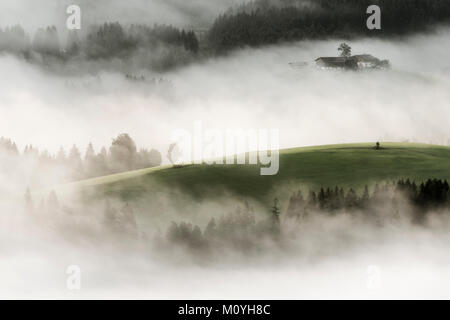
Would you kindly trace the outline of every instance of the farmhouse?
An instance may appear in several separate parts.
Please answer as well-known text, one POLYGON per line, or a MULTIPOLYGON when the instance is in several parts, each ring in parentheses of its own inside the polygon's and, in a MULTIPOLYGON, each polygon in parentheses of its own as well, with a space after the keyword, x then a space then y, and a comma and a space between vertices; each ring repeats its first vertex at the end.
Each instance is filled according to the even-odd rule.
POLYGON ((362 54, 360 55, 355 55, 348 57, 320 57, 315 60, 317 67, 324 69, 347 69, 351 70, 366 69, 384 69, 389 67, 389 60, 381 60, 369 54, 362 54))

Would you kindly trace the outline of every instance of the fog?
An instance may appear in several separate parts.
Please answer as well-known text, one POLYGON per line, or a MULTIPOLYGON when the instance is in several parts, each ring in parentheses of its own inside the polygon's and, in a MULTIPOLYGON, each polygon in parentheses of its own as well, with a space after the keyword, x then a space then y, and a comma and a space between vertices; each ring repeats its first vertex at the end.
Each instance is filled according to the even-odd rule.
MULTIPOLYGON (((408 207, 402 208, 400 219, 383 218, 381 226, 364 220, 361 216, 344 213, 331 217, 318 212, 299 224, 289 222, 283 223, 283 238, 266 239, 259 247, 256 254, 220 246, 208 252, 192 251, 182 245, 166 244, 151 236, 151 228, 145 228, 150 238, 137 241, 123 236, 105 233, 90 216, 88 222, 93 233, 83 227, 82 217, 74 224, 68 220, 66 224, 29 221, 34 218, 23 214, 18 210, 10 213, 3 205, 0 234, 2 263, 0 267, 1 281, 0 294, 5 298, 27 298, 90 299, 95 298, 152 299, 341 299, 446 298, 450 275, 448 269, 449 226, 448 211, 432 213, 426 225, 415 225, 408 221, 408 207), (70 274, 66 274, 67 267, 77 265, 81 272, 81 287, 77 290, 69 290, 67 284, 70 274)), ((35 212, 33 217, 42 216, 42 212, 35 212)), ((60 216, 56 219, 73 219, 60 216)))
POLYGON ((314 41, 261 49, 240 50, 227 57, 211 59, 163 74, 157 74, 146 71, 134 74, 166 79, 172 84, 162 91, 129 82, 122 73, 103 71, 93 75, 62 76, 25 63, 9 56, 0 56, 0 66, 3 71, 0 98, 2 116, 0 120, 1 135, 10 137, 22 148, 28 143, 55 153, 61 145, 67 149, 74 143, 83 148, 91 141, 96 149, 111 142, 111 138, 122 132, 129 132, 139 146, 154 146, 165 155, 171 134, 176 129, 192 129, 194 121, 201 121, 205 129, 231 129, 235 128, 280 129, 280 144, 281 148, 334 143, 383 140, 414 140, 423 142, 446 143, 449 136, 447 103, 450 66, 445 58, 449 48, 446 29, 435 34, 393 41, 365 40, 351 42, 354 53, 369 53, 381 58, 389 59, 393 70, 372 72, 339 72, 319 70, 311 66, 316 57, 336 55, 338 41, 314 41), (291 68, 288 62, 305 61, 311 65, 300 69, 291 68))
MULTIPOLYGON (((196 120, 209 129, 279 129, 281 148, 349 142, 390 141, 412 141, 446 143, 450 137, 448 123, 450 112, 447 106, 449 99, 450 66, 447 58, 450 47, 447 29, 439 29, 433 34, 393 40, 362 39, 349 42, 354 53, 368 53, 391 62, 392 69, 383 71, 351 72, 320 70, 313 67, 316 57, 336 55, 340 40, 308 41, 258 49, 242 49, 224 57, 212 58, 164 73, 141 71, 145 76, 167 79, 171 85, 150 87, 127 80, 122 72, 99 68, 95 74, 85 72, 65 74, 66 69, 50 70, 7 55, 0 56, 0 135, 12 138, 22 150, 28 143, 56 154, 60 145, 68 149, 74 143, 83 148, 91 141, 97 151, 119 133, 127 132, 142 146, 157 148, 165 155, 174 129, 190 129, 196 120), (309 62, 305 68, 290 68, 289 62, 309 62)), ((213 261, 194 258, 187 252, 169 246, 167 251, 104 236, 95 214, 101 216, 103 203, 80 209, 93 215, 76 216, 55 224, 38 215, 40 222, 35 224, 24 212, 21 194, 14 198, 2 192, 0 199, 1 220, 0 239, 0 296, 8 298, 235 298, 448 298, 446 288, 450 281, 448 267, 448 221, 439 214, 424 227, 403 220, 380 227, 357 220, 348 215, 311 221, 299 227, 299 235, 282 251, 269 240, 259 256, 245 258, 232 250, 213 253, 213 261), (78 265, 81 269, 81 290, 70 291, 66 286, 68 265, 78 265), (374 276, 382 282, 376 288, 366 285, 374 276)), ((194 199, 185 198, 183 209, 168 206, 169 213, 156 225, 138 224, 138 231, 153 234, 164 233, 171 220, 180 217, 194 199)), ((24 176, 28 168, 19 168, 16 175, 0 176, 1 185, 18 184, 16 190, 25 190, 24 176)), ((202 213, 209 211, 216 216, 226 213, 225 204, 203 203, 202 213)), ((12 12, 25 3, 2 2, 12 12)), ((83 206, 74 194, 65 206, 83 206)), ((187 25, 188 19, 180 12, 172 18, 187 25)), ((226 198, 223 203, 240 203, 240 199, 226 198)), ((113 6, 105 12, 113 17, 115 13, 113 6)), ((148 208, 150 214, 158 215, 156 208, 148 208)), ((265 217, 256 207, 259 221, 265 217)), ((197 223, 205 227, 207 218, 197 223)))

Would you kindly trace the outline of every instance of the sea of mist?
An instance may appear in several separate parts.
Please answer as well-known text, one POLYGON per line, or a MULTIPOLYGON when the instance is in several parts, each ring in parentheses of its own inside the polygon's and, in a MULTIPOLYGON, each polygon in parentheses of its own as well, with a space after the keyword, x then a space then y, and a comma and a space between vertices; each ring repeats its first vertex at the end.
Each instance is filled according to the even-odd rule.
POLYGON ((35 221, 36 216, 43 218, 43 212, 34 211, 35 217, 24 214, 20 208, 2 203, 2 215, 0 231, 0 254, 2 258, 0 269, 0 295, 4 298, 27 298, 88 299, 95 298, 156 299, 298 299, 423 298, 447 298, 446 288, 450 280, 447 252, 450 244, 448 211, 431 213, 425 225, 416 225, 409 220, 408 207, 401 208, 402 216, 398 219, 391 219, 387 216, 378 224, 373 224, 356 215, 344 213, 333 216, 318 212, 304 222, 283 222, 282 237, 268 238, 259 247, 258 254, 250 254, 222 246, 204 253, 174 244, 163 244, 164 232, 153 227, 139 228, 147 232, 147 239, 138 240, 105 233, 94 217, 101 208, 85 208, 91 216, 71 217, 67 216, 51 217, 46 221, 35 221), (81 270, 81 286, 79 290, 69 290, 67 268, 74 265, 81 270), (90 228, 79 228, 88 222, 90 228), (55 218, 60 222, 54 225, 55 218))
MULTIPOLYGON (((201 121, 206 129, 272 128, 280 130, 281 148, 323 144, 384 140, 446 143, 450 135, 448 124, 450 113, 448 109, 450 76, 448 29, 439 29, 435 33, 394 40, 363 39, 350 42, 354 53, 369 53, 391 62, 392 69, 387 71, 349 72, 319 70, 313 67, 315 57, 336 55, 340 41, 311 41, 254 49, 242 49, 223 57, 213 58, 165 73, 141 72, 148 78, 165 78, 172 84, 167 87, 149 87, 129 81, 122 72, 99 68, 95 75, 83 70, 75 75, 63 68, 56 72, 7 55, 0 56, 0 135, 12 138, 21 149, 28 143, 55 154, 61 145, 68 149, 74 143, 83 148, 91 141, 97 150, 120 132, 129 132, 138 145, 158 148, 164 156, 170 141, 171 132, 179 128, 190 129, 195 121, 201 121), (289 62, 308 62, 305 68, 290 68, 289 62)), ((224 253, 224 258, 205 264, 175 250, 178 259, 164 259, 166 255, 146 247, 124 244, 114 240, 92 241, 91 236, 64 237, 50 226, 39 227, 24 214, 21 196, 12 197, 3 192, 0 198, 0 296, 7 298, 235 298, 449 298, 446 289, 450 281, 447 253, 449 248, 448 221, 440 215, 425 228, 406 222, 378 227, 353 220, 348 216, 311 221, 295 239, 298 244, 283 254, 271 247, 254 259, 235 258, 233 253, 224 253), (71 292, 66 286, 68 265, 80 265, 82 278, 81 290, 71 292), (375 289, 367 284, 374 270, 381 283, 375 289)), ((15 184, 18 190, 25 190, 24 178, 29 168, 17 168, 17 175, 0 176, 1 190, 8 190, 7 185, 15 184)), ((218 215, 223 209, 215 203, 205 203, 205 208, 218 215)), ((171 212, 166 221, 167 225, 181 212, 171 212)), ((100 205, 89 210, 102 212, 100 205)), ((164 214, 148 208, 150 214, 164 214)), ((149 226, 149 230, 157 232, 156 228, 149 226)), ((234 199, 225 199, 231 204, 234 199)))
POLYGON ((50 71, 6 55, 0 56, 0 65, 3 71, 0 81, 0 135, 12 138, 22 149, 27 143, 55 154, 60 146, 69 149, 75 142, 82 150, 91 141, 97 150, 110 144, 111 138, 122 132, 129 132, 139 146, 157 148, 165 155, 173 132, 177 129, 192 130, 195 121, 200 121, 205 129, 280 129, 280 148, 324 144, 386 140, 401 141, 405 140, 446 144, 449 137, 447 104, 450 68, 445 57, 449 49, 447 29, 440 29, 437 33, 396 40, 362 40, 350 42, 354 53, 370 53, 382 59, 390 59, 392 70, 367 72, 346 72, 319 70, 313 67, 316 57, 336 55, 339 41, 316 41, 237 51, 225 57, 213 58, 162 74, 149 71, 129 71, 136 76, 144 75, 148 79, 164 79, 167 83, 153 85, 130 82, 121 71, 99 70, 97 74, 84 73, 73 75, 50 71), (290 68, 289 62, 309 62, 306 68, 290 68))

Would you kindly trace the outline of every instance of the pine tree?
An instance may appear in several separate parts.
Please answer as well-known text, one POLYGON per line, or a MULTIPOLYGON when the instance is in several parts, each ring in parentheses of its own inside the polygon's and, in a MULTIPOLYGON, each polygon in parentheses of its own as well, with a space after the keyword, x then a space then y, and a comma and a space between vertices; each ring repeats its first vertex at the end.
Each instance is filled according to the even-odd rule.
POLYGON ((211 219, 208 223, 205 230, 205 236, 209 238, 213 237, 216 235, 217 231, 217 226, 214 218, 211 218, 211 219))
POLYGON ((66 154, 64 148, 61 146, 57 154, 56 159, 59 164, 63 165, 65 164, 67 159, 66 158, 66 154))
POLYGON ((71 172, 71 179, 76 180, 82 179, 84 177, 82 160, 81 159, 81 154, 76 145, 73 145, 69 155, 68 160, 70 166, 71 172))
POLYGON ((86 150, 85 157, 85 161, 90 161, 95 157, 95 153, 92 143, 89 143, 86 150))
POLYGON ((68 55, 75 56, 79 54, 80 52, 81 43, 80 42, 77 31, 75 30, 70 30, 67 37, 66 52, 68 55))
POLYGON ((55 191, 53 190, 49 193, 47 204, 47 208, 50 214, 57 214, 60 208, 59 202, 55 191))
POLYGON ((366 206, 368 204, 370 197, 369 192, 367 184, 364 189, 364 191, 363 195, 361 199, 361 202, 362 206, 366 206))
POLYGON ((110 171, 108 163, 108 155, 107 151, 105 147, 102 147, 101 151, 100 152, 97 156, 96 158, 97 162, 97 166, 96 173, 98 175, 104 175, 110 173, 110 171))
POLYGON ((274 231, 278 230, 280 223, 280 214, 279 201, 276 197, 274 200, 274 205, 273 205, 271 213, 272 213, 271 219, 272 221, 272 227, 274 231))
POLYGON ((92 143, 89 143, 87 147, 84 159, 85 159, 84 165, 85 171, 85 176, 88 177, 92 177, 96 176, 96 157, 94 149, 92 143))
POLYGON ((25 213, 28 214, 32 214, 34 210, 34 207, 31 195, 30 189, 28 188, 27 188, 24 196, 25 206, 25 213))
POLYGON ((345 201, 346 208, 350 209, 356 207, 358 204, 358 198, 355 191, 351 188, 348 192, 345 201))
POLYGON ((325 192, 323 188, 321 188, 319 193, 318 196, 319 205, 321 209, 324 209, 325 205, 325 192))

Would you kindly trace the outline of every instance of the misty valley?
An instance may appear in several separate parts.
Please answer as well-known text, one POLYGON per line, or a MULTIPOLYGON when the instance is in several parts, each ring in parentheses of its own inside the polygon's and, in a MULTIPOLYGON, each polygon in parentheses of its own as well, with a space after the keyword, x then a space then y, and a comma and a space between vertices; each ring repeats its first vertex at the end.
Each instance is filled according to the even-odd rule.
MULTIPOLYGON (((441 0, 288 0, 224 1, 138 0, 128 3, 120 1, 43 1, 38 5, 25 0, 3 1, 0 5, 0 249, 0 299, 387 299, 448 298, 450 231, 450 140, 449 122, 450 81, 449 42, 450 2, 441 0), (367 19, 375 12, 371 28, 367 19), (72 29, 65 23, 74 17, 72 29), (366 8, 377 6, 371 14, 366 8)), ((215 316, 214 308, 184 304, 179 312, 215 316)))

